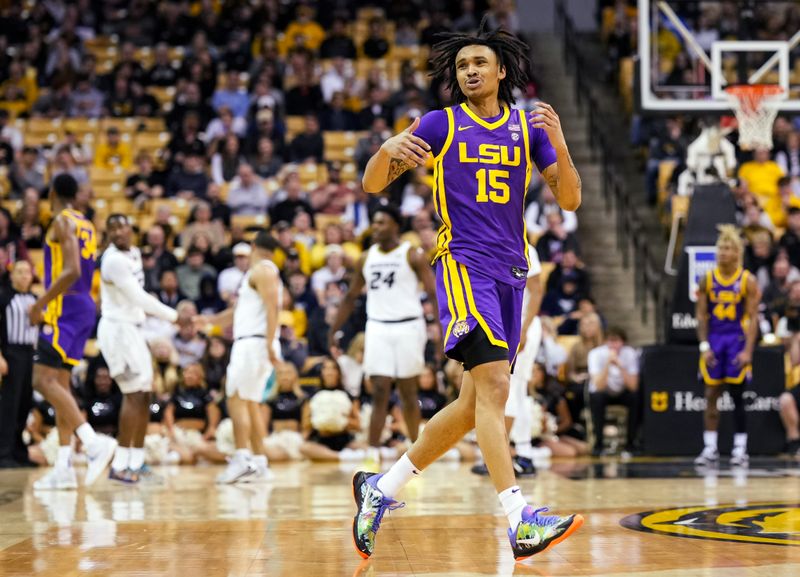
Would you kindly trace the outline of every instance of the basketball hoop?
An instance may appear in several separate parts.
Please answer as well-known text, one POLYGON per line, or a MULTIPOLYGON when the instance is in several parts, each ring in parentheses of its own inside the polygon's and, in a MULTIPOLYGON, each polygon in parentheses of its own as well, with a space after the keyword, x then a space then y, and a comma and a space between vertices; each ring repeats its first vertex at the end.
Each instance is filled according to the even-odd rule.
POLYGON ((727 95, 738 122, 739 138, 738 146, 744 150, 752 150, 758 148, 773 149, 772 132, 773 123, 778 113, 778 108, 774 104, 785 97, 784 89, 777 85, 755 84, 751 85, 737 85, 725 88, 725 92, 727 95))

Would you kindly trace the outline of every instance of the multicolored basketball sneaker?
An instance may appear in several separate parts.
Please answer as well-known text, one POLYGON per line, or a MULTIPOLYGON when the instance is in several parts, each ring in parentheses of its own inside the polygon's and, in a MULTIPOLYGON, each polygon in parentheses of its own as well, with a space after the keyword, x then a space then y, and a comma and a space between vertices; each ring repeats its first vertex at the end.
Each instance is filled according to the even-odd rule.
POLYGON ((357 507, 357 513, 354 517, 353 524, 353 541, 359 555, 365 559, 371 556, 374 550, 375 540, 383 516, 387 510, 394 510, 405 506, 405 504, 386 497, 377 488, 377 483, 382 474, 358 471, 353 478, 353 487, 354 497, 357 507))
POLYGON ((522 519, 515 531, 508 529, 508 533, 514 556, 516 561, 521 561, 535 554, 543 552, 564 540, 582 526, 584 520, 582 516, 577 514, 564 517, 553 515, 542 515, 549 509, 545 508, 535 509, 528 505, 522 512, 522 519))

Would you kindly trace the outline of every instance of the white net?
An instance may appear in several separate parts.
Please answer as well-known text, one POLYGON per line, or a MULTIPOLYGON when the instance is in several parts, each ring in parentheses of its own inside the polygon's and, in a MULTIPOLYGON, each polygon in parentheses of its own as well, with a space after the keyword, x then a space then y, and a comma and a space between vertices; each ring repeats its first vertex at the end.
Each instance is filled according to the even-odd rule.
POLYGON ((752 150, 760 148, 773 149, 772 131, 773 125, 778 113, 777 102, 784 98, 784 92, 780 87, 773 85, 748 85, 746 86, 737 86, 726 89, 726 93, 737 120, 739 134, 738 147, 743 150, 752 150))

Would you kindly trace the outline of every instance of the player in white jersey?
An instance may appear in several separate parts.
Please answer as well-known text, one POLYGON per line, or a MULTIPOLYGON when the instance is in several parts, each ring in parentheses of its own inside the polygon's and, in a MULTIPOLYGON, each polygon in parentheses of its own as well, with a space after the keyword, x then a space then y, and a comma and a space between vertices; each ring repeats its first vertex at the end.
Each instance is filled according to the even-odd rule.
MULTIPOLYGON (((531 444, 532 415, 527 409, 526 397, 529 396, 528 386, 542 339, 542 326, 538 316, 543 296, 543 288, 541 284, 541 263, 534 247, 530 246, 528 251, 530 264, 523 299, 523 314, 518 351, 514 363, 514 370, 510 378, 509 396, 506 403, 505 414, 506 427, 516 452, 513 458, 513 468, 517 477, 534 475, 533 452, 531 444)), ((488 475, 488 470, 484 462, 471 468, 473 472, 482 475, 488 475)))
POLYGON ((400 240, 401 214, 397 208, 389 204, 382 204, 375 210, 372 220, 372 238, 375 242, 361 258, 349 290, 331 327, 331 346, 337 345, 337 334, 352 312, 356 300, 366 284, 367 290, 367 321, 365 337, 364 370, 372 385, 372 409, 370 425, 368 458, 375 461, 380 459, 380 436, 385 425, 392 385, 396 384, 400 397, 404 418, 410 438, 415 441, 419 431, 420 411, 417 394, 419 376, 424 369, 427 333, 421 300, 420 283, 437 311, 435 280, 432 270, 422 250, 400 240))
POLYGON ((100 265, 101 281, 101 317, 98 329, 98 340, 101 351, 108 365, 111 377, 115 379, 123 395, 118 438, 118 447, 111 465, 109 478, 128 483, 136 483, 148 471, 144 462, 144 441, 149 418, 149 408, 153 379, 152 357, 146 341, 140 328, 147 314, 173 322, 178 320, 177 311, 165 305, 144 290, 144 276, 140 251, 131 244, 132 232, 127 216, 120 214, 108 216, 106 227, 111 243, 103 254, 100 265))
POLYGON ((267 381, 280 358, 280 344, 278 338, 278 315, 283 289, 279 271, 272 258, 279 244, 268 232, 261 231, 254 240, 250 268, 242 280, 235 306, 210 317, 199 317, 199 322, 204 325, 210 324, 224 326, 232 324, 234 341, 227 370, 226 385, 227 410, 233 423, 236 450, 225 471, 217 477, 217 483, 262 482, 269 478, 268 464, 263 444, 267 429, 259 405, 263 401, 267 381))

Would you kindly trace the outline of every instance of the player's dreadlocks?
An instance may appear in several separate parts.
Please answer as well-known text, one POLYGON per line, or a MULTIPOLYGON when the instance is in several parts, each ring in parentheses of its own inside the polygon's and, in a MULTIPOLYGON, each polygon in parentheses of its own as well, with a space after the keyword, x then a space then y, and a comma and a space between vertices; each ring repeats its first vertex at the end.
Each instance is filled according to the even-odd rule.
POLYGON ((472 45, 481 45, 489 47, 495 54, 500 67, 505 67, 506 77, 500 81, 498 98, 508 104, 515 103, 513 92, 514 87, 524 90, 527 84, 530 62, 528 54, 529 48, 525 43, 504 29, 488 30, 487 19, 485 15, 476 34, 458 33, 442 33, 435 35, 440 40, 433 47, 433 54, 431 59, 432 69, 430 76, 448 86, 456 102, 463 102, 467 99, 459 87, 456 71, 456 56, 462 48, 472 45))

